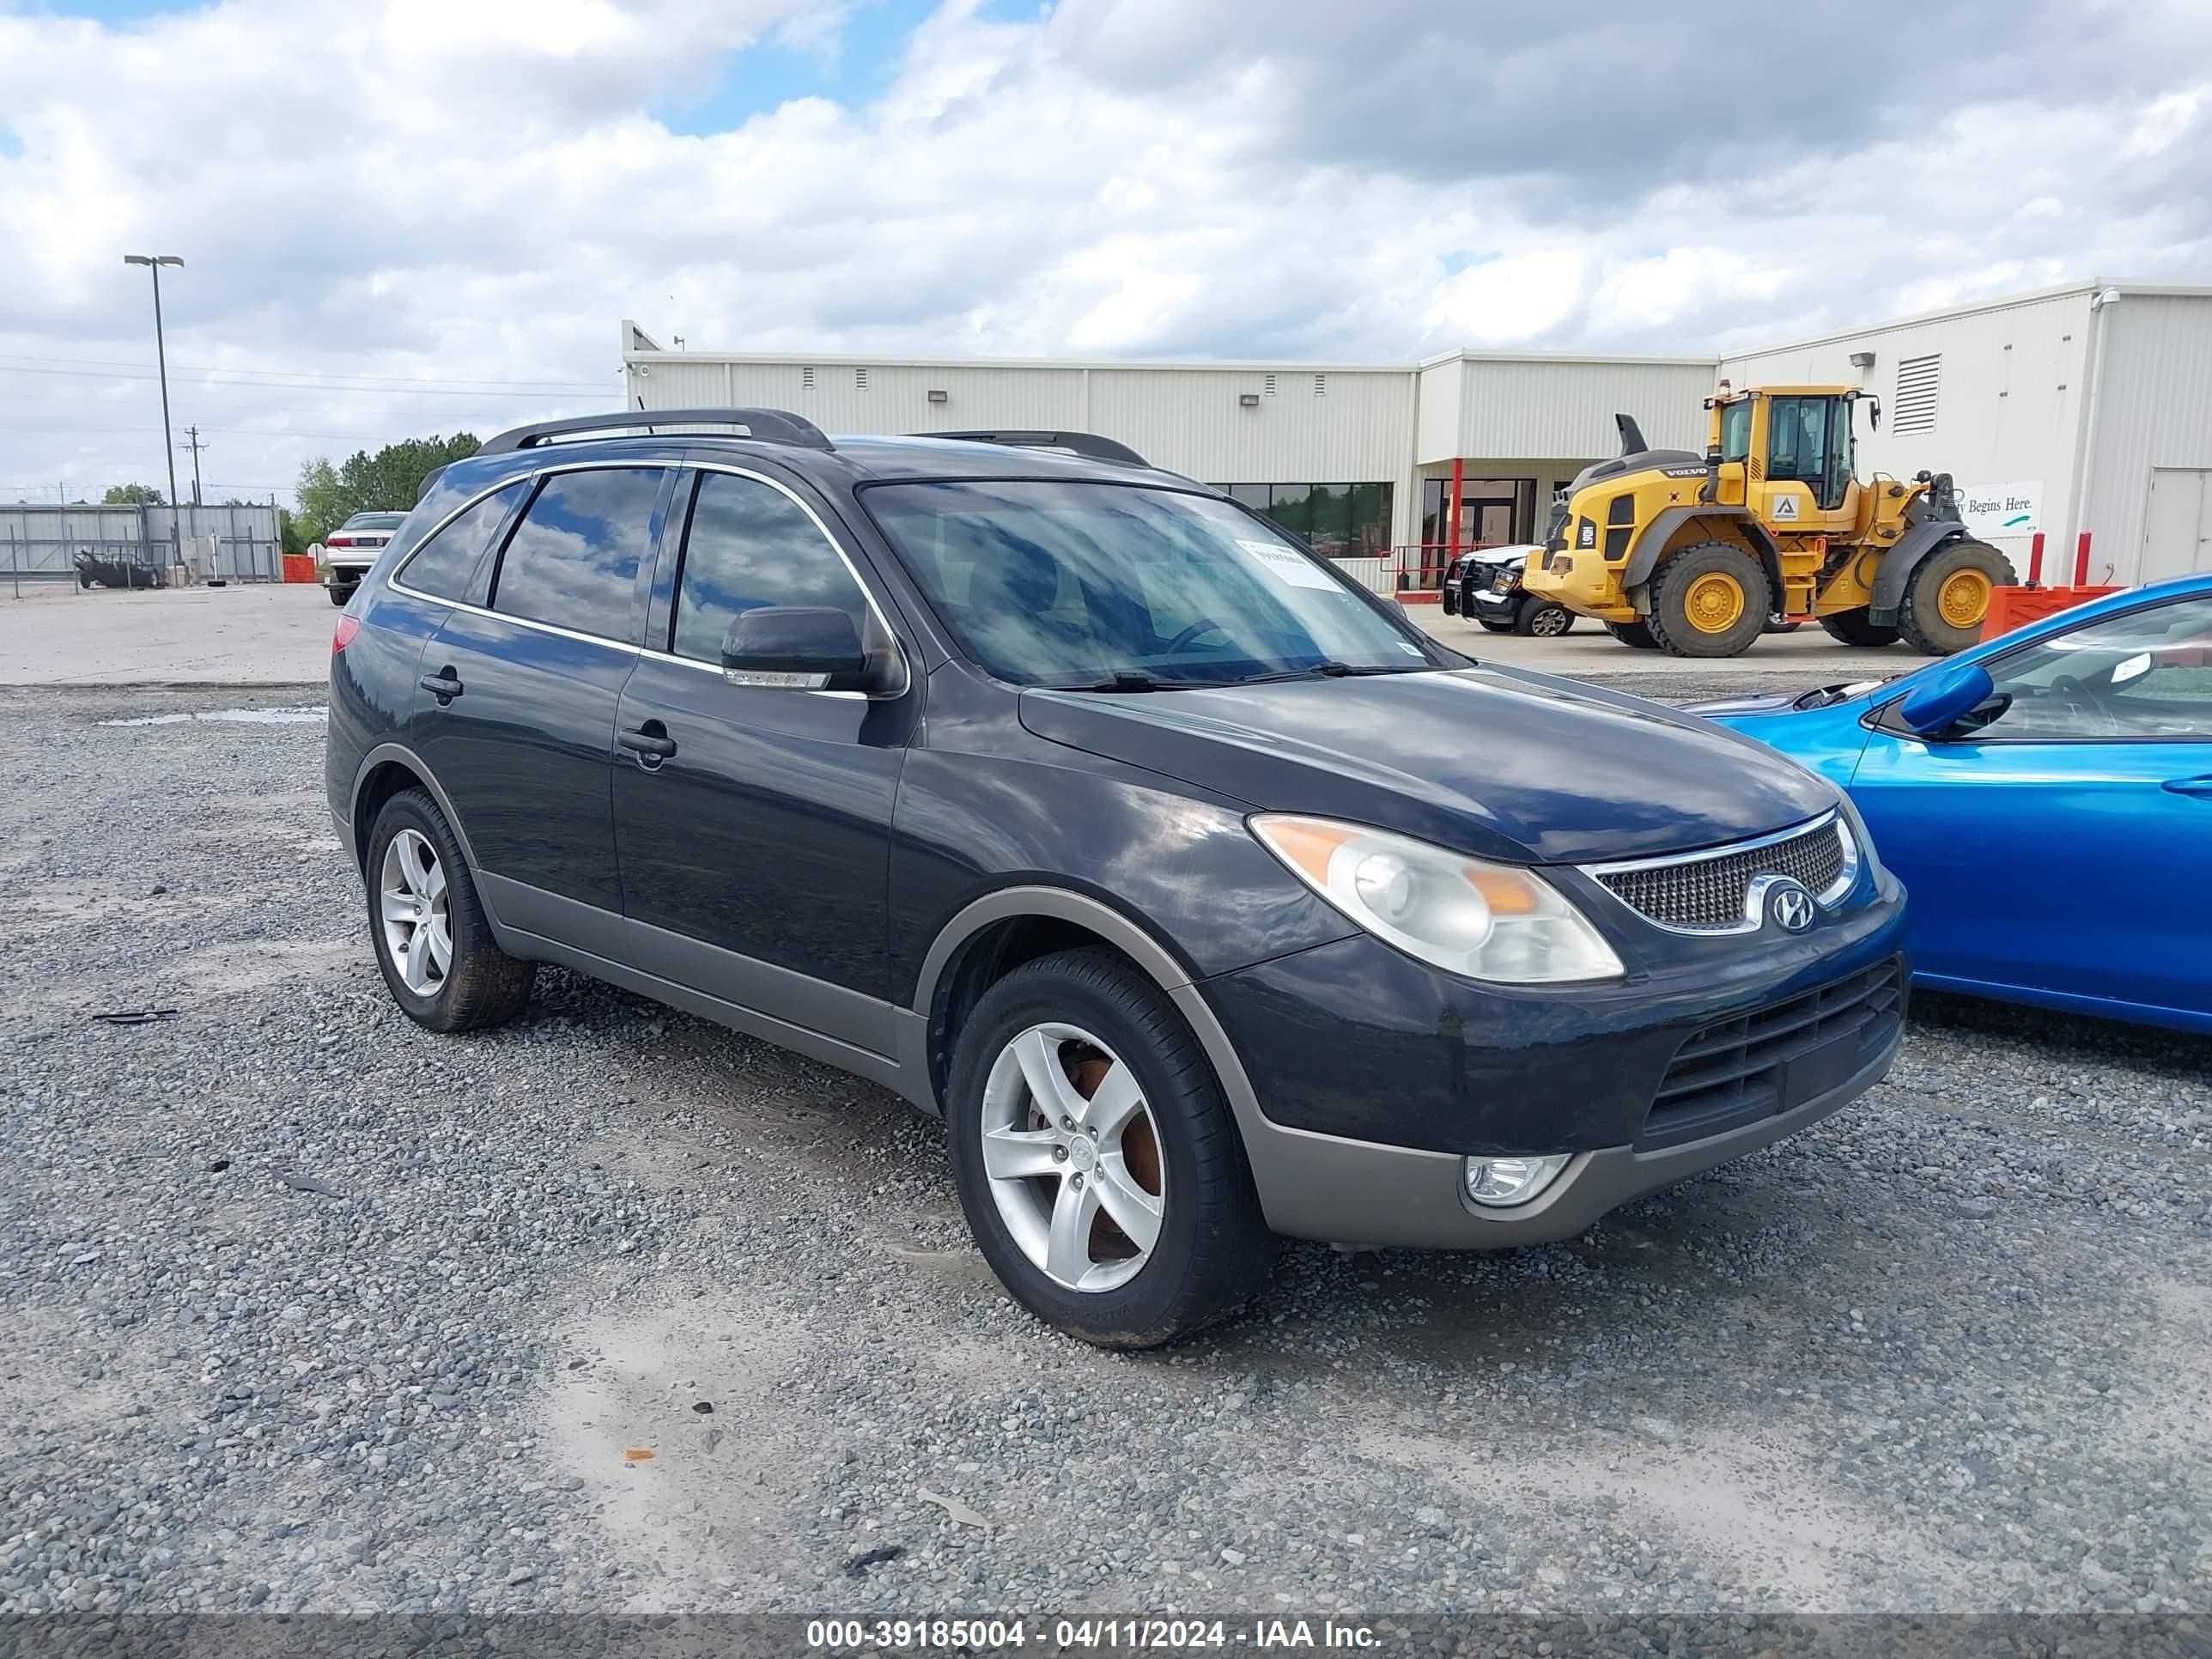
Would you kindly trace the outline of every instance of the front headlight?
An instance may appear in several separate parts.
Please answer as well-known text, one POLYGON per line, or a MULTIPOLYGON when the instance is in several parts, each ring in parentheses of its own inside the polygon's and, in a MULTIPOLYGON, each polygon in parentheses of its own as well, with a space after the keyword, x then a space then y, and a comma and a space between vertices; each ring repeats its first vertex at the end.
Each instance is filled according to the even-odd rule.
POLYGON ((1310 887, 1366 930, 1429 964, 1473 978, 1519 985, 1621 978, 1625 968, 1603 938, 1559 891, 1531 870, 1477 860, 1394 833, 1319 819, 1271 813, 1250 819, 1252 832, 1310 887))

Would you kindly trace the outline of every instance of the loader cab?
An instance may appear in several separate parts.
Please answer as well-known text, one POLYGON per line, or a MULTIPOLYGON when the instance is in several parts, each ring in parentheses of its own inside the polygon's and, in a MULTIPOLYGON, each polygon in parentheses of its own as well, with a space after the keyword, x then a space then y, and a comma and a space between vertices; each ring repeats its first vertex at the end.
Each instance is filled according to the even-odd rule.
POLYGON ((1747 506, 1774 527, 1787 531, 1796 520, 1808 531, 1833 531, 1849 524, 1855 515, 1853 407, 1858 390, 1838 386, 1781 386, 1725 393, 1713 400, 1711 440, 1722 464, 1743 464, 1747 506))

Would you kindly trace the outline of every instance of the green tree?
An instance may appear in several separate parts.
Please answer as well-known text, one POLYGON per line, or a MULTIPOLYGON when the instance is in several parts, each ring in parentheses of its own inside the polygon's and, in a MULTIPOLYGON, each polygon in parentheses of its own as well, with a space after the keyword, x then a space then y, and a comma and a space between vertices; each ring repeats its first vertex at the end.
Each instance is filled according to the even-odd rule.
POLYGON ((116 505, 163 505, 165 499, 161 491, 152 486, 134 483, 108 486, 103 495, 103 504, 116 505))
POLYGON ((367 510, 406 511, 414 506, 424 478, 438 468, 475 453, 481 442, 473 434, 461 433, 450 437, 433 436, 386 446, 373 455, 360 450, 338 466, 321 457, 303 465, 295 492, 299 503, 299 530, 308 542, 319 542, 353 513, 367 510))

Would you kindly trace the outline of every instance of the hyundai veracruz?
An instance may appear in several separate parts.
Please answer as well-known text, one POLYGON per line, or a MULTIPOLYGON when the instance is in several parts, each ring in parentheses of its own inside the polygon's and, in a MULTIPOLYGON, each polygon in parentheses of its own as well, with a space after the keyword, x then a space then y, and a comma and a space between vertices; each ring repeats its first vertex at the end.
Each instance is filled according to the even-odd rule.
POLYGON ((327 778, 331 808, 365 878, 372 948, 393 997, 422 1025, 457 1032, 515 1017, 543 961, 599 977, 876 1080, 945 1119, 957 1191, 980 1249, 1012 1293, 1042 1320, 1097 1343, 1132 1347, 1171 1340, 1258 1292, 1281 1235, 1370 1245, 1490 1249, 1573 1237, 1622 1201, 1793 1133, 1860 1096, 1890 1065, 1905 1012, 1904 896, 1834 787, 1749 740, 1647 702, 1466 659, 1232 501, 1087 434, 836 439, 781 411, 716 410, 620 415, 518 428, 435 476, 340 618, 334 640, 327 778))

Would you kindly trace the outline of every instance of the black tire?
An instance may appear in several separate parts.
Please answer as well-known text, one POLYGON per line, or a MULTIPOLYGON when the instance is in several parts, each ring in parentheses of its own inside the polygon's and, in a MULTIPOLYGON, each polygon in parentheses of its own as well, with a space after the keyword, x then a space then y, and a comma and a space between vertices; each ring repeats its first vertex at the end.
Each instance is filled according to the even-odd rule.
POLYGON ((1662 650, 1681 658, 1717 659, 1741 655, 1760 636, 1776 600, 1766 573, 1752 553, 1730 543, 1714 540, 1691 544, 1667 556, 1655 571, 1650 584, 1650 632, 1662 650), (1737 613, 1728 626, 1708 631, 1692 623, 1688 608, 1689 595, 1702 579, 1717 575, 1731 579, 1737 586, 1737 613))
POLYGON ((1962 575, 1978 572, 1987 587, 2015 585, 2016 578, 2009 562, 1997 549, 1980 541, 1960 538, 1943 544, 1928 554, 1911 574, 1899 611, 1899 634, 1916 649, 1932 656, 1948 656, 1979 642, 1986 614, 1987 593, 1977 615, 1947 616, 1942 598, 1946 586, 1962 575))
POLYGON ((1621 623, 1607 621, 1601 624, 1616 641, 1633 648, 1643 649, 1658 649, 1659 646, 1645 622, 1621 623))
POLYGON ((1474 618, 1486 630, 1494 633, 1508 633, 1515 631, 1515 624, 1494 620, 1486 617, 1478 617, 1474 618))
POLYGON ((1547 602, 1531 602, 1522 605, 1512 623, 1512 632, 1522 636, 1541 637, 1558 637, 1570 631, 1573 624, 1574 613, 1563 605, 1547 602))
POLYGON ((1821 616, 1819 620, 1821 626, 1832 638, 1845 645, 1860 647, 1882 647, 1894 643, 1899 636, 1898 628, 1871 623, 1866 607, 1821 616))
POLYGON ((381 809, 371 830, 365 877, 373 948, 387 987, 404 1012, 428 1030, 452 1032, 483 1029, 512 1020, 527 1005, 534 983, 537 964, 509 957, 496 944, 457 838, 432 798, 422 789, 409 789, 394 795, 381 809), (445 873, 451 964, 437 988, 425 995, 410 989, 391 951, 380 912, 380 875, 389 844, 401 830, 412 829, 427 839, 445 873))
POLYGON ((1261 1292, 1273 1267, 1279 1243, 1267 1228, 1231 1110, 1200 1047, 1172 1004, 1151 980, 1109 950, 1090 948, 1060 952, 1024 963, 989 988, 963 1023, 955 1042, 946 1103, 950 1155, 960 1200, 977 1245, 1002 1284, 1038 1320, 1088 1342, 1111 1349, 1143 1349, 1179 1340, 1225 1316, 1261 1292), (1109 1290, 1090 1293, 1065 1288, 1030 1261, 1001 1215, 983 1167, 984 1088, 994 1063, 1007 1044, 1030 1027, 1048 1021, 1067 1023, 1095 1035, 1134 1070, 1158 1132, 1165 1205, 1152 1257, 1132 1278, 1109 1290))
POLYGON ((349 587, 343 590, 334 587, 327 589, 331 604, 335 606, 343 607, 348 603, 356 589, 349 587))
POLYGON ((1790 620, 1778 614, 1769 618, 1763 629, 1764 633, 1769 635, 1786 635, 1797 631, 1802 625, 1802 620, 1790 620))

